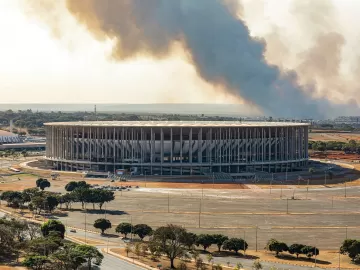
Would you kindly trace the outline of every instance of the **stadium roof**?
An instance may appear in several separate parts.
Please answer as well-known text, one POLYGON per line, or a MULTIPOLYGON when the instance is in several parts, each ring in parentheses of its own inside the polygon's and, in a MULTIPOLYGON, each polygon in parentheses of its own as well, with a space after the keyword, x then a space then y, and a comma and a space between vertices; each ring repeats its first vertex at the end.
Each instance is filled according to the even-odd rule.
POLYGON ((242 121, 244 122, 236 121, 93 121, 87 122, 60 122, 46 123, 43 125, 50 126, 69 126, 92 127, 266 127, 289 126, 308 126, 308 123, 279 122, 252 122, 242 121))

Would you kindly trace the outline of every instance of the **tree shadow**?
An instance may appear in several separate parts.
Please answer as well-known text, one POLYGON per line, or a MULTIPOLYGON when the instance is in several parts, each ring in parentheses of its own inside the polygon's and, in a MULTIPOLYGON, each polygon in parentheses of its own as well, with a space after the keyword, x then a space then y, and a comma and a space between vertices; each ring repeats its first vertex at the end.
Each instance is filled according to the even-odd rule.
MULTIPOLYGON (((314 257, 310 258, 304 257, 300 257, 300 255, 297 259, 296 256, 294 256, 286 254, 278 254, 280 255, 275 258, 282 260, 280 259, 286 260, 297 261, 310 262, 315 264, 315 259, 314 257)), ((331 262, 322 260, 319 260, 317 257, 316 262, 318 264, 327 265, 331 264, 331 262)))
POLYGON ((245 255, 242 253, 237 253, 229 251, 225 251, 223 250, 221 251, 215 251, 212 253, 213 257, 226 257, 239 258, 255 260, 260 258, 257 256, 245 254, 245 255))
POLYGON ((118 238, 121 236, 114 234, 106 233, 101 235, 102 237, 111 238, 118 238))
MULTIPOLYGON (((86 212, 88 214, 105 214, 105 213, 109 215, 128 215, 128 213, 124 211, 118 210, 107 210, 91 209, 87 209, 86 212)), ((85 213, 85 209, 70 209, 67 211, 72 212, 80 212, 85 213)))

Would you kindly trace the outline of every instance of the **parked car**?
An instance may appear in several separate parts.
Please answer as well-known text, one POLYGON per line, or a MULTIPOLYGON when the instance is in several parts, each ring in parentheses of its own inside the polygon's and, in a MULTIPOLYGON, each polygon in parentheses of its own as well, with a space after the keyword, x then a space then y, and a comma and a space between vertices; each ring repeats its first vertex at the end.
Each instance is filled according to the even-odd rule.
POLYGON ((76 230, 74 229, 70 229, 70 232, 75 233, 76 233, 76 230))

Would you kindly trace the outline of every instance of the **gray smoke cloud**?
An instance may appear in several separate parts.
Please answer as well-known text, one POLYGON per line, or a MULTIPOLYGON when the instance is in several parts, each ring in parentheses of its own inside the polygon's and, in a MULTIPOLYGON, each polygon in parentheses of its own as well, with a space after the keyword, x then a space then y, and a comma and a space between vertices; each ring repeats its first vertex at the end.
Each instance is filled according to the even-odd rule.
POLYGON ((98 38, 108 37, 117 41, 112 55, 119 60, 133 57, 139 54, 149 54, 155 57, 163 57, 169 54, 172 44, 177 41, 182 43, 189 53, 189 57, 201 77, 211 83, 222 83, 231 91, 239 95, 248 102, 261 108, 265 114, 270 114, 275 116, 302 117, 320 116, 319 105, 329 104, 327 100, 316 100, 311 98, 311 89, 310 85, 305 93, 297 83, 298 79, 296 73, 292 72, 285 73, 280 71, 278 67, 267 64, 264 58, 265 41, 250 37, 249 30, 245 24, 231 8, 238 1, 204 0, 183 0, 179 1, 157 0, 124 0, 120 1, 110 0, 67 0, 67 6, 70 12, 98 38))

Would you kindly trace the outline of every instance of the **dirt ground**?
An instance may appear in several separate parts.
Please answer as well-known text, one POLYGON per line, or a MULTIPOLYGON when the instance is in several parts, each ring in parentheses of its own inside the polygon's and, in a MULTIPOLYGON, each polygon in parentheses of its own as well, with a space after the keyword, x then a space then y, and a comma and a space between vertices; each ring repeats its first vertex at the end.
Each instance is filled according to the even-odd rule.
MULTIPOLYGON (((285 253, 279 255, 279 257, 275 257, 274 253, 266 251, 247 250, 246 253, 247 258, 257 258, 261 261, 273 262, 276 263, 296 265, 307 266, 312 267, 315 263, 315 257, 309 259, 301 254, 298 259, 296 256, 285 253)), ((316 257, 316 261, 317 267, 324 268, 334 268, 336 269, 339 265, 339 253, 336 251, 320 251, 320 255, 316 257)), ((148 254, 146 257, 142 256, 138 257, 138 256, 131 252, 130 251, 129 257, 156 268, 159 263, 165 268, 169 266, 169 260, 165 257, 160 258, 158 262, 151 261, 148 254)), ((348 256, 340 254, 340 264, 341 268, 345 269, 360 269, 359 265, 354 265, 348 256)), ((214 253, 215 247, 208 250, 212 252, 214 257, 218 257, 221 253, 223 257, 226 253, 229 256, 233 257, 236 255, 231 252, 221 252, 220 254, 214 253)), ((110 251, 121 255, 127 257, 127 255, 124 248, 115 248, 110 251)), ((196 269, 194 263, 187 263, 191 270, 196 269)), ((176 260, 175 265, 176 266, 181 260, 176 260)), ((240 253, 239 258, 245 258, 240 253)))
POLYGON ((318 141, 334 141, 347 142, 350 140, 355 140, 360 141, 360 133, 345 133, 337 132, 339 133, 333 132, 313 132, 309 133, 309 140, 318 141))
POLYGON ((311 158, 320 159, 336 160, 340 160, 353 162, 357 161, 356 162, 360 160, 360 155, 356 154, 346 154, 342 151, 325 151, 327 152, 310 151, 309 153, 311 158))

